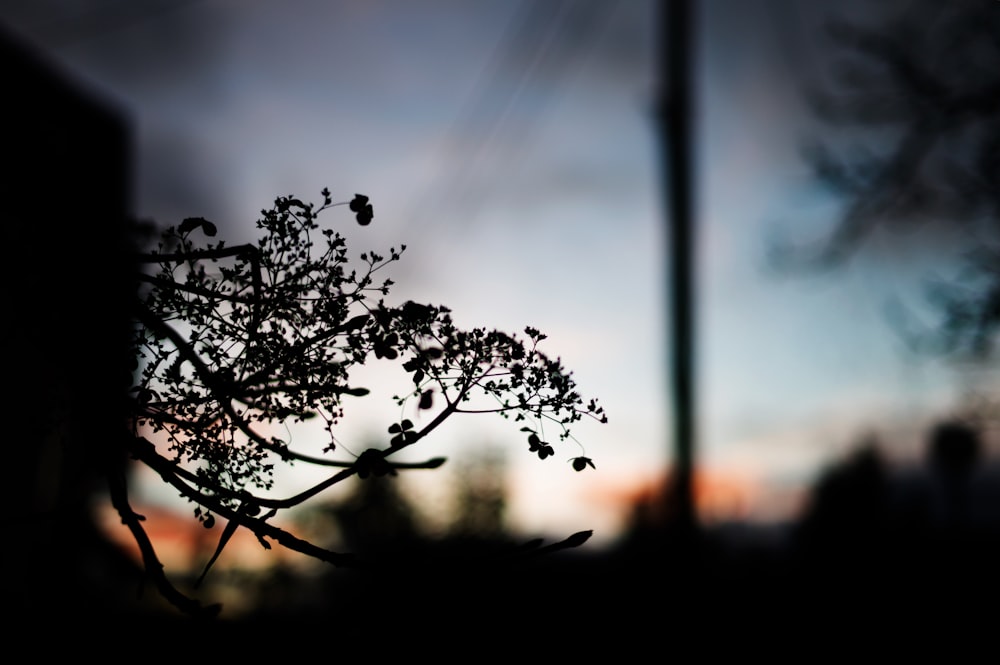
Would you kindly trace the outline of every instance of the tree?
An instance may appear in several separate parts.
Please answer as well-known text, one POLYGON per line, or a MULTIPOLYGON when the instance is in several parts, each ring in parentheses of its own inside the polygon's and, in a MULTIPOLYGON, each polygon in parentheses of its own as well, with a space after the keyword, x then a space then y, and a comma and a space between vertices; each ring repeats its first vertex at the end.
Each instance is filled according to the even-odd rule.
MULTIPOLYGON (((575 441, 569 428, 584 417, 607 422, 595 399, 584 402, 569 371, 537 349, 545 334, 525 327, 524 338, 481 328, 465 331, 454 326, 447 307, 407 302, 395 307, 384 302, 393 281, 375 276, 400 258, 406 247, 390 248, 387 257, 370 251, 360 254, 360 268, 351 268, 344 236, 319 224, 319 215, 327 209, 347 204, 362 227, 375 217, 368 198, 358 194, 350 202, 334 203, 327 189, 319 206, 291 197, 279 197, 256 224, 262 235, 257 243, 229 247, 223 242, 200 241, 217 235, 216 225, 202 218, 189 218, 163 232, 157 250, 140 255, 139 287, 134 305, 135 380, 130 393, 131 433, 125 440, 129 454, 194 504, 194 516, 210 529, 219 517, 228 521, 206 573, 237 527, 252 531, 265 549, 273 542, 337 566, 364 566, 364 560, 351 554, 331 551, 299 538, 269 522, 278 512, 302 505, 326 489, 355 475, 362 479, 398 473, 402 469, 439 467, 442 457, 412 464, 392 461, 395 454, 422 441, 450 417, 464 413, 496 413, 519 424, 531 450, 544 460, 555 453, 550 431, 558 442, 575 441), (347 456, 337 433, 349 399, 365 397, 370 391, 351 382, 351 370, 374 360, 395 361, 411 378, 395 402, 398 408, 414 404, 431 417, 421 428, 405 417, 387 423, 387 445, 347 456), (295 463, 329 468, 327 479, 291 497, 269 498, 276 466, 295 463), (325 445, 320 454, 306 454, 272 431, 307 420, 321 423, 325 445)), ((181 592, 167 578, 138 516, 131 508, 123 475, 112 481, 112 501, 140 548, 146 572, 169 601, 187 613, 218 612, 181 592)), ((582 453, 570 459, 576 471, 594 464, 582 453)), ((590 532, 581 532, 562 542, 566 547, 583 543, 590 532)))
MULTIPOLYGON (((892 4, 893 13, 882 22, 835 20, 827 26, 836 57, 825 81, 810 84, 808 92, 817 114, 834 136, 812 144, 807 154, 818 178, 843 204, 835 228, 815 249, 785 248, 779 258, 802 265, 826 267, 843 265, 878 227, 926 233, 930 245, 957 244, 964 269, 959 281, 934 283, 927 294, 940 315, 938 325, 917 326, 903 310, 897 310, 897 322, 912 341, 922 349, 982 360, 992 355, 1000 325, 1000 39, 1000 4, 985 2, 940 3, 919 1, 892 4)), ((947 262, 943 250, 935 257, 947 262)))

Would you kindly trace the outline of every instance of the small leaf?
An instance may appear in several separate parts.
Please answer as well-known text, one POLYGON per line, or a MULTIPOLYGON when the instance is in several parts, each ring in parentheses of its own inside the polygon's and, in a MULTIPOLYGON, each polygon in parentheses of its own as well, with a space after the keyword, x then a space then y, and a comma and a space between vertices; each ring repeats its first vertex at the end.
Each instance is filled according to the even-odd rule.
POLYGON ((202 228, 206 236, 215 236, 217 232, 217 228, 214 224, 203 218, 199 217, 190 217, 184 219, 177 229, 180 234, 186 234, 200 227, 202 228))
POLYGON ((200 226, 204 219, 192 217, 190 218, 185 218, 177 228, 178 233, 183 234, 189 233, 200 226))
POLYGON ((355 196, 349 204, 349 207, 352 212, 358 212, 363 209, 364 206, 368 204, 369 199, 366 195, 356 194, 355 196))
POLYGON ((411 324, 415 324, 425 320, 433 316, 434 311, 431 306, 417 303, 413 301, 406 301, 401 308, 401 314, 404 321, 411 324))
POLYGON ((426 410, 432 408, 433 404, 433 391, 429 389, 421 393, 420 399, 418 405, 418 409, 422 410, 426 410))
POLYGON ((370 224, 373 218, 373 209, 371 205, 367 205, 369 206, 365 206, 364 210, 356 214, 356 219, 360 226, 366 226, 370 224))
POLYGON ((564 540, 563 543, 566 547, 579 547, 589 540, 593 534, 593 530, 585 530, 573 534, 564 540))

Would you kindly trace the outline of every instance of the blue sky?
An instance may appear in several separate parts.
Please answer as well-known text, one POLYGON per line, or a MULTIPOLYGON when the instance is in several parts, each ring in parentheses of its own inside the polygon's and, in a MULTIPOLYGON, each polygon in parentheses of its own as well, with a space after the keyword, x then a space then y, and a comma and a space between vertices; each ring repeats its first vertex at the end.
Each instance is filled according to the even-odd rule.
MULTIPOLYGON (((233 242, 253 239, 255 217, 278 195, 315 196, 327 185, 341 201, 363 192, 375 203, 375 223, 363 229, 335 208, 326 221, 343 228, 355 252, 407 244, 404 260, 393 269, 394 297, 448 305, 460 324, 518 331, 531 324, 549 335, 544 348, 572 369, 583 395, 598 397, 608 410, 609 425, 583 424, 576 433, 598 471, 577 475, 566 461, 580 452, 569 446, 542 463, 529 453, 515 427, 497 417, 469 418, 452 424, 420 454, 461 456, 482 445, 504 448, 512 479, 511 518, 527 532, 595 529, 609 539, 617 532, 620 506, 600 502, 610 489, 651 481, 669 460, 665 235, 653 101, 657 83, 653 2, 551 3, 562 15, 535 9, 527 31, 515 31, 521 2, 255 0, 133 4, 125 21, 121 3, 108 2, 109 13, 51 1, 0 3, 7 23, 130 115, 136 139, 136 213, 166 225, 192 215, 216 220, 233 242)), ((808 53, 819 18, 811 3, 762 0, 743 3, 706 2, 700 19, 698 155, 700 459, 710 468, 794 491, 812 478, 819 466, 872 430, 911 446, 928 419, 950 408, 962 377, 940 362, 912 358, 884 319, 884 304, 894 297, 914 295, 912 278, 925 269, 921 249, 899 253, 895 239, 872 238, 875 255, 883 246, 895 261, 859 261, 835 275, 790 277, 768 269, 768 240, 817 237, 829 226, 829 203, 817 191, 800 156, 801 141, 813 132, 794 78, 810 71, 808 53)), ((377 432, 394 408, 388 402, 357 405, 357 441, 377 432)), ((417 482, 428 492, 441 484, 426 476, 417 482)))

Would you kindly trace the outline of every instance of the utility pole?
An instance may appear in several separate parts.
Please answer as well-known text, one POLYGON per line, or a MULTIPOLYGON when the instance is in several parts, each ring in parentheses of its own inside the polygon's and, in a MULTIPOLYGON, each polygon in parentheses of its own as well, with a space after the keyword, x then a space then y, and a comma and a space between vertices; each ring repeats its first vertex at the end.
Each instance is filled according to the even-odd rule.
POLYGON ((658 67, 664 78, 658 98, 660 139, 663 158, 665 206, 668 215, 670 260, 668 325, 672 332, 670 384, 673 402, 673 435, 674 455, 672 481, 667 499, 671 525, 683 542, 691 542, 697 523, 693 492, 693 475, 696 438, 695 344, 696 240, 693 216, 694 204, 695 166, 693 156, 695 110, 692 80, 695 49, 693 0, 668 0, 659 17, 660 34, 658 67))

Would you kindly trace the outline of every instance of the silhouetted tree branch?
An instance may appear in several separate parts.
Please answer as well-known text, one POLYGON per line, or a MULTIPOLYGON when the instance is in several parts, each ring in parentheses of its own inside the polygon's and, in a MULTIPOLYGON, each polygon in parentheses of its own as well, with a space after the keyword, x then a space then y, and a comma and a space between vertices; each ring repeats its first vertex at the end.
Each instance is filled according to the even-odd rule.
MULTIPOLYGON (((401 256, 406 247, 390 248, 387 258, 371 251, 360 254, 361 268, 351 268, 343 236, 318 224, 319 213, 338 204, 325 189, 320 207, 292 197, 279 197, 257 224, 262 236, 257 243, 227 248, 223 241, 201 244, 195 239, 217 235, 214 223, 194 217, 164 231, 157 250, 140 256, 140 290, 133 306, 135 366, 129 454, 196 506, 193 513, 207 527, 213 527, 217 516, 229 520, 205 574, 238 527, 249 529, 266 549, 272 542, 337 566, 363 566, 358 557, 321 548, 269 523, 279 511, 298 506, 345 479, 396 474, 399 470, 438 468, 443 458, 401 464, 391 457, 424 439, 449 418, 460 413, 494 413, 524 423, 530 449, 544 459, 555 452, 544 430, 553 430, 559 442, 572 438, 570 427, 585 416, 606 423, 602 407, 593 399, 585 403, 560 361, 548 358, 536 347, 546 336, 528 326, 525 339, 490 329, 458 330, 445 307, 407 302, 395 308, 383 301, 393 281, 376 282, 376 274, 401 256), (342 446, 335 433, 345 414, 345 398, 363 398, 369 391, 350 382, 351 370, 374 360, 397 361, 411 378, 403 393, 393 398, 398 408, 411 404, 433 416, 420 428, 406 418, 388 423, 386 446, 365 450, 351 459, 332 457, 342 446), (275 466, 293 462, 340 469, 307 489, 282 499, 263 495, 273 487, 275 466), (292 450, 289 440, 270 434, 276 426, 310 420, 323 423, 321 455, 292 450)), ((163 595, 182 611, 198 614, 210 611, 172 587, 128 498, 124 477, 112 481, 112 502, 139 545, 146 569, 163 595)), ((373 211, 367 197, 359 195, 347 203, 362 227, 373 221, 373 211)), ((587 539, 577 535, 540 551, 576 546, 587 539)), ((594 463, 581 455, 571 458, 577 472, 594 463)))

